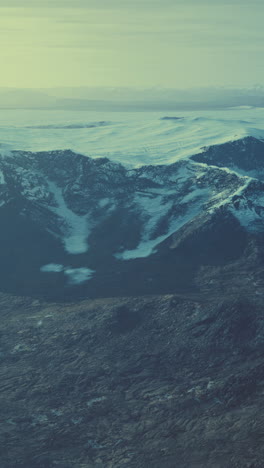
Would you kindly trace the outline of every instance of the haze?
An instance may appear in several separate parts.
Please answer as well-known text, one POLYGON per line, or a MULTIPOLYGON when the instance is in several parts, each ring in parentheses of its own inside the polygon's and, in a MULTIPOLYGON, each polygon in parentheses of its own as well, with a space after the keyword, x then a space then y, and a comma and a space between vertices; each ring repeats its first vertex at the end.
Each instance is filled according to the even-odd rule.
POLYGON ((40 1, 0 0, 0 35, 1 47, 0 54, 1 64, 0 87, 35 88, 70 87, 137 87, 186 88, 204 86, 233 86, 238 87, 251 86, 264 81, 263 42, 263 27, 264 5, 262 1, 231 0, 230 2, 191 0, 185 2, 177 0, 144 0, 132 2, 128 0, 44 0, 40 1))

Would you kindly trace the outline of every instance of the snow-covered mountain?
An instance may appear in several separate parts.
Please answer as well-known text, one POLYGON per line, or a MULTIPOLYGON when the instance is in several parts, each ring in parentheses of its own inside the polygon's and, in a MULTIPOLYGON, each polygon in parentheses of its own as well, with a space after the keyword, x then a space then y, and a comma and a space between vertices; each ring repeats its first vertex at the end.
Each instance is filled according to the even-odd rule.
POLYGON ((0 115, 0 152, 8 154, 13 150, 22 150, 35 152, 71 149, 73 152, 85 155, 94 159, 106 157, 112 161, 131 167, 138 167, 145 165, 170 164, 203 151, 204 146, 214 146, 252 136, 258 139, 264 139, 264 109, 239 109, 199 113, 195 112, 180 112, 164 114, 158 113, 106 113, 81 112, 21 111, 6 111, 0 115))
MULTIPOLYGON (((40 293, 49 297, 56 297, 64 295, 95 296, 123 294, 141 294, 161 292, 172 292, 184 289, 194 290, 199 270, 205 266, 216 266, 227 265, 242 258, 253 243, 261 248, 264 228, 264 140, 252 136, 245 136, 221 144, 206 146, 186 157, 177 157, 176 162, 164 164, 145 164, 130 166, 105 158, 91 158, 69 150, 58 150, 37 152, 14 150, 4 151, 0 159, 0 218, 1 222, 0 243, 1 260, 0 273, 2 289, 27 294, 40 293)), ((164 134, 163 121, 159 124, 164 134)))

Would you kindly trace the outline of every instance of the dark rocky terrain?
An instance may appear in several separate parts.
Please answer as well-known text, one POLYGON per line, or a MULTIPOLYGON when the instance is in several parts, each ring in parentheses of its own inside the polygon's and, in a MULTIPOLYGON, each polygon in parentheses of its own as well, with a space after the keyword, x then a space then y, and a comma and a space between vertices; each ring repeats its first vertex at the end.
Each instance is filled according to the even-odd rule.
POLYGON ((0 431, 1 467, 40 468, 128 467, 203 468, 258 468, 263 467, 264 451, 264 428, 263 411, 264 369, 263 272, 256 267, 255 276, 241 266, 239 285, 236 277, 238 270, 218 276, 220 272, 215 271, 214 277, 203 272, 203 290, 197 295, 173 295, 87 300, 73 304, 46 303, 38 300, 4 295, 0 297, 1 319, 1 427, 0 431))
POLYGON ((249 136, 241 140, 237 140, 232 142, 228 142, 221 145, 217 145, 209 147, 205 147, 203 152, 191 157, 192 160, 221 167, 226 167, 239 171, 240 170, 249 173, 253 173, 258 178, 263 178, 264 161, 263 156, 263 141, 260 140, 251 136, 249 136))

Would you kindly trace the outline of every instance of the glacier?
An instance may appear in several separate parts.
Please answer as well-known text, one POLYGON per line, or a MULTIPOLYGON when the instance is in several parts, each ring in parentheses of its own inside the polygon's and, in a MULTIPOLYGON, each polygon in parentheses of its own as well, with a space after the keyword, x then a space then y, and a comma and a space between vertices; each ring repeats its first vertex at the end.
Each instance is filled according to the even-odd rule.
MULTIPOLYGON (((260 139, 264 139, 264 108, 238 108, 213 111, 185 111, 179 113, 180 119, 164 118, 164 113, 148 112, 105 112, 69 111, 40 111, 6 110, 4 115, 0 116, 0 154, 10 155, 12 149, 29 151, 33 152, 70 149, 74 152, 94 158, 106 157, 129 167, 138 167, 151 164, 171 164, 182 158, 201 152, 204 147, 241 139, 247 136, 252 136, 260 139)), ((166 117, 177 117, 174 112, 166 117)))

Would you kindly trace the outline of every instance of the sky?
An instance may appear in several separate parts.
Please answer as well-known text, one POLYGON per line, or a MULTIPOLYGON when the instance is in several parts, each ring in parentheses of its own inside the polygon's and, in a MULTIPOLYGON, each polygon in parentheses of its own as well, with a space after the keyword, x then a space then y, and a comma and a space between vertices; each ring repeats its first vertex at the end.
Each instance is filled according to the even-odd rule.
POLYGON ((36 88, 94 86, 104 87, 181 88, 216 86, 247 87, 264 84, 264 30, 263 26, 264 8, 263 0, 69 0, 0 0, 0 60, 1 66, 0 87, 36 88))

